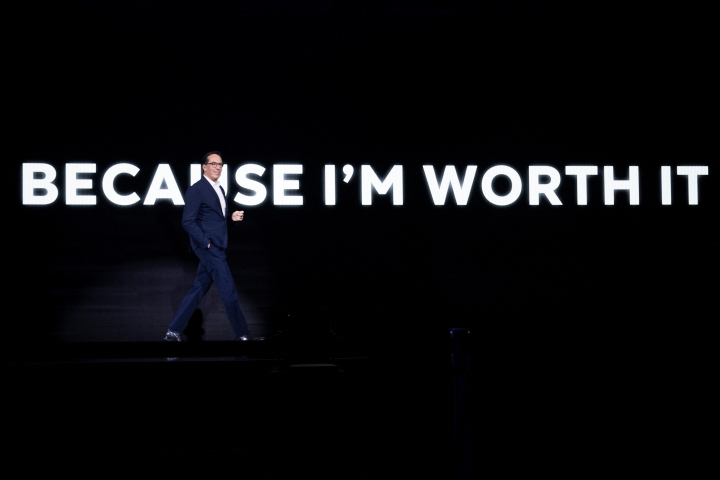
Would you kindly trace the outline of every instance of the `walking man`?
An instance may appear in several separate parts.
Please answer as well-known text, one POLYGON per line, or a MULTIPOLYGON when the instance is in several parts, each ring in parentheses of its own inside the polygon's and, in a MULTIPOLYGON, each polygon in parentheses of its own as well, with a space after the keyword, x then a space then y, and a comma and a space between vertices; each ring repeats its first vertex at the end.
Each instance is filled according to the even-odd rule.
MULTIPOLYGON (((186 191, 182 222, 183 228, 188 232, 192 249, 200 261, 194 282, 181 304, 168 329, 165 340, 170 341, 181 341, 181 334, 199 303, 213 283, 217 284, 236 340, 246 341, 263 339, 251 337, 238 301, 237 291, 225 255, 228 243, 226 194, 218 180, 222 173, 223 162, 219 152, 214 151, 204 155, 202 165, 203 177, 186 191)), ((236 226, 244 217, 244 211, 235 211, 231 217, 236 226)))

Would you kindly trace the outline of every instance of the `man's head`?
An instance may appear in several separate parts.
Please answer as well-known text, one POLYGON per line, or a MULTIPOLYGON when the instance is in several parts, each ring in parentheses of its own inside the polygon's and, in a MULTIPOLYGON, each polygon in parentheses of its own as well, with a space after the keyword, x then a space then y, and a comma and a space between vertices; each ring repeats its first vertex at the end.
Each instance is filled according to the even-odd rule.
POLYGON ((203 174, 208 177, 211 181, 217 182, 222 172, 223 165, 222 167, 223 162, 219 152, 213 151, 204 155, 202 165, 203 174))

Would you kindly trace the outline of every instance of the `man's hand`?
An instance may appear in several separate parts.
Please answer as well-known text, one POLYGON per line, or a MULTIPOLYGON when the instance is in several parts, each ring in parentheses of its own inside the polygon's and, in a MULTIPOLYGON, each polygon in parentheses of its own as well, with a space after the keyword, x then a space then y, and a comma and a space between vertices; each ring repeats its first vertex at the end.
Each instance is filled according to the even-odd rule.
POLYGON ((232 220, 237 222, 238 221, 242 221, 244 217, 244 211, 235 211, 232 215, 232 220))

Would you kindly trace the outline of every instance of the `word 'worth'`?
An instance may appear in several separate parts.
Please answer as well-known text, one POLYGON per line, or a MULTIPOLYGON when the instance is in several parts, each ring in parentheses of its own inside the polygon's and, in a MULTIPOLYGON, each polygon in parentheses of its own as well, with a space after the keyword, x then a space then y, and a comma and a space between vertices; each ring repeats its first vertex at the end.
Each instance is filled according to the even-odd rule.
MULTIPOLYGON (((439 178, 434 166, 425 165, 423 171, 430 196, 435 205, 445 205, 451 190, 457 205, 467 205, 478 170, 477 165, 467 165, 462 180, 454 166, 447 165, 439 178)), ((29 162, 22 165, 22 200, 24 205, 50 205, 59 198, 59 190, 55 182, 57 175, 56 168, 47 163, 29 162)), ((506 206, 518 201, 525 183, 516 169, 505 165, 494 165, 484 172, 480 181, 480 189, 485 199, 492 205, 506 206), (493 189, 493 180, 505 176, 511 186, 507 193, 499 194, 493 189)), ((373 195, 391 194, 393 205, 404 205, 403 165, 394 165, 382 180, 370 165, 361 165, 360 170, 360 195, 362 205, 372 205, 373 195)), ((92 175, 97 173, 96 163, 66 163, 65 168, 65 205, 93 205, 97 203, 92 175)), ((300 177, 303 173, 303 164, 274 164, 272 168, 272 200, 274 205, 303 205, 303 197, 300 192, 300 177)), ((543 195, 551 205, 563 205, 556 192, 561 182, 561 174, 556 168, 545 165, 528 166, 526 181, 530 206, 540 205, 540 199, 543 195)), ((238 186, 251 194, 237 192, 232 198, 238 204, 246 206, 260 205, 267 200, 268 192, 262 180, 267 169, 259 164, 243 164, 235 170, 234 178, 238 186)), ((604 205, 614 205, 616 191, 628 191, 630 205, 640 205, 639 166, 628 166, 628 178, 616 179, 613 166, 603 166, 602 171, 604 205)), ((142 204, 153 205, 159 200, 168 199, 175 205, 184 205, 182 194, 169 164, 158 164, 142 204)), ((126 206, 138 204, 142 198, 135 192, 120 194, 115 188, 115 179, 121 175, 136 176, 141 169, 129 163, 118 163, 108 168, 101 176, 101 191, 111 204, 126 206)), ((599 166, 570 165, 565 167, 564 176, 574 177, 577 205, 588 205, 588 184, 593 176, 599 176, 599 166)), ((708 175, 708 166, 676 166, 675 175, 687 177, 688 205, 698 205, 699 177, 708 175)), ((325 165, 324 172, 325 205, 336 205, 337 177, 335 165, 325 165)), ((660 166, 661 201, 664 206, 672 204, 673 167, 660 166)), ((200 164, 190 165, 190 184, 200 180, 200 164)), ((345 165, 342 170, 344 175, 343 181, 348 184, 354 173, 353 165, 345 165)), ((219 180, 227 192, 228 186, 227 165, 219 180)))

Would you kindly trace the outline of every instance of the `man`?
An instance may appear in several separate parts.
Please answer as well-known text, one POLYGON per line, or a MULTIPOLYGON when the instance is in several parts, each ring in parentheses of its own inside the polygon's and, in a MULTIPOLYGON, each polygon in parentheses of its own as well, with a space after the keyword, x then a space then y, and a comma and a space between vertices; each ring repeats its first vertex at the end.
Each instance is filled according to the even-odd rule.
MULTIPOLYGON (((165 340, 170 341, 181 341, 181 334, 200 301, 214 282, 217 284, 236 340, 246 341, 263 339, 251 337, 243 314, 239 305, 236 288, 226 260, 225 251, 228 245, 227 222, 227 206, 226 195, 218 180, 222 172, 223 162, 219 152, 214 151, 204 155, 202 164, 203 177, 187 189, 182 223, 190 238, 191 248, 198 257, 200 262, 194 282, 182 303, 168 329, 165 340)), ((244 217, 244 211, 235 211, 231 217, 234 222, 241 222, 244 217)))

